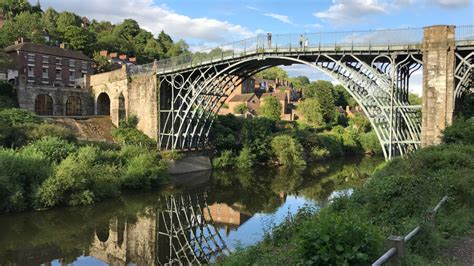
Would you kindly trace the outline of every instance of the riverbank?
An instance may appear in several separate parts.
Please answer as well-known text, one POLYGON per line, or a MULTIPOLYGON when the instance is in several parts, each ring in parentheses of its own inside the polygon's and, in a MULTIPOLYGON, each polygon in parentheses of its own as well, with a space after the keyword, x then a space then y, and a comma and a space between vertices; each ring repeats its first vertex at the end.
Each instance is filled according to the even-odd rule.
POLYGON ((355 190, 351 196, 344 196, 336 199, 328 206, 318 211, 310 208, 304 209, 296 215, 287 218, 286 222, 273 228, 263 241, 256 245, 239 250, 220 262, 225 265, 278 265, 282 264, 289 265, 299 263, 321 265, 365 265, 370 264, 383 254, 385 246, 385 238, 391 235, 405 235, 418 224, 423 224, 421 235, 417 236, 406 248, 406 255, 404 259, 406 264, 426 265, 438 261, 437 255, 441 248, 456 236, 466 234, 474 221, 474 157, 474 145, 472 135, 474 128, 474 120, 456 122, 452 127, 447 129, 444 138, 445 144, 417 151, 405 158, 398 158, 380 167, 362 188, 355 190), (449 195, 449 201, 442 209, 437 218, 437 226, 433 228, 424 223, 424 213, 445 195, 449 195))

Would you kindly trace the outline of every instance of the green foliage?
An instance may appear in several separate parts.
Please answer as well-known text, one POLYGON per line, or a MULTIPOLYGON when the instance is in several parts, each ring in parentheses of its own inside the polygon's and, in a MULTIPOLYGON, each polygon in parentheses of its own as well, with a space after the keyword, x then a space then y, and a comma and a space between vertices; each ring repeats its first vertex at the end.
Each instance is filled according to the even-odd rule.
POLYGON ((46 137, 36 141, 29 145, 24 147, 22 151, 28 153, 33 152, 37 152, 43 154, 46 159, 51 163, 58 163, 64 159, 70 154, 76 151, 77 147, 74 144, 56 137, 46 137))
POLYGON ((236 106, 235 107, 233 111, 238 114, 243 114, 251 110, 250 109, 245 103, 241 103, 236 106))
POLYGON ((383 236, 379 230, 369 222, 355 212, 344 213, 340 213, 324 210, 312 219, 302 222, 298 231, 297 240, 298 246, 297 250, 299 257, 303 260, 304 264, 317 265, 366 265, 373 262, 373 258, 379 255, 383 244, 383 236))
POLYGON ((357 113, 352 117, 350 117, 349 121, 349 125, 351 128, 359 133, 365 133, 369 131, 370 131, 371 127, 370 122, 365 115, 358 113, 357 113))
POLYGON ((276 124, 274 120, 263 118, 254 118, 252 119, 245 120, 245 122, 240 130, 240 136, 242 144, 249 147, 253 151, 256 156, 258 162, 266 162, 271 154, 271 141, 273 137, 272 135, 277 131, 276 124))
POLYGON ((87 54, 93 54, 93 48, 92 46, 95 42, 95 35, 86 29, 81 27, 75 26, 68 26, 64 32, 64 40, 67 42, 69 50, 70 49, 82 51, 87 54))
POLYGON ((217 169, 222 168, 228 168, 233 167, 235 163, 235 159, 231 150, 225 150, 221 152, 221 154, 217 157, 215 157, 212 161, 213 167, 217 169))
POLYGON ((7 123, 13 125, 17 125, 30 123, 34 123, 38 124, 41 120, 33 113, 25 110, 13 108, 11 109, 0 110, 0 121, 2 121, 2 123, 7 123))
POLYGON ((286 166, 300 166, 305 165, 305 161, 303 159, 303 149, 300 143, 294 138, 290 136, 286 135, 281 135, 273 138, 271 144, 272 150, 275 155, 280 163, 286 166))
POLYGON ((13 150, 0 148, 0 198, 2 199, 0 202, 0 213, 9 212, 21 211, 26 209, 32 205, 34 201, 34 196, 38 188, 41 184, 51 173, 51 168, 47 160, 43 154, 30 151, 31 152, 20 152, 13 150))
POLYGON ((238 158, 237 156, 235 159, 236 167, 244 169, 248 169, 254 166, 256 160, 256 156, 252 151, 250 147, 246 146, 240 151, 238 158))
POLYGON ((442 141, 449 144, 456 143, 469 145, 467 144, 474 144, 474 118, 472 118, 465 120, 463 118, 459 118, 454 121, 452 126, 445 129, 443 135, 442 141))
POLYGON ((137 189, 142 188, 148 189, 160 185, 167 180, 166 165, 163 160, 158 163, 158 159, 157 154, 150 152, 144 152, 130 159, 128 162, 126 170, 124 174, 123 183, 124 187, 137 189))
POLYGON ((382 148, 379 140, 377 136, 375 131, 371 131, 367 133, 360 134, 359 139, 360 144, 365 153, 374 154, 382 154, 382 148))
POLYGON ((27 133, 28 139, 33 140, 38 140, 47 137, 54 137, 65 140, 70 142, 74 142, 78 140, 76 138, 75 136, 71 130, 67 128, 60 125, 45 122, 34 126, 27 133))
POLYGON ((421 105, 422 103, 422 98, 417 95, 418 94, 410 93, 408 99, 409 103, 412 105, 421 105))
POLYGON ((150 148, 156 147, 156 142, 141 131, 136 128, 137 123, 138 125, 138 120, 135 116, 131 116, 125 121, 121 121, 120 126, 117 128, 112 130, 112 135, 115 140, 125 145, 135 145, 143 147, 150 148))
POLYGON ((297 107, 304 117, 304 120, 308 123, 312 125, 317 127, 321 127, 325 125, 326 124, 323 117, 322 112, 321 105, 318 99, 316 98, 307 98, 299 103, 298 107, 297 107))
POLYGON ((65 204, 73 206, 91 204, 98 200, 108 197, 113 197, 119 195, 120 171, 115 165, 102 165, 97 163, 100 157, 100 152, 97 148, 91 147, 82 147, 77 152, 69 156, 59 164, 54 175, 47 179, 38 190, 38 203, 44 207, 51 207, 65 204))
POLYGON ((280 117, 282 108, 281 104, 277 98, 272 96, 268 96, 268 97, 263 98, 261 106, 259 111, 260 115, 261 116, 269 119, 276 120, 280 120, 280 117))
POLYGON ((355 100, 345 88, 341 85, 337 85, 333 87, 333 91, 335 103, 336 106, 344 107, 348 106, 353 107, 357 104, 355 100))
POLYGON ((274 80, 278 78, 279 79, 284 79, 288 78, 288 75, 286 71, 281 68, 277 67, 273 67, 262 71, 256 74, 255 77, 265 79, 274 80))
POLYGON ((457 115, 459 115, 465 118, 466 119, 472 118, 474 115, 474 93, 467 93, 469 94, 465 95, 461 103, 456 106, 457 110, 457 115))

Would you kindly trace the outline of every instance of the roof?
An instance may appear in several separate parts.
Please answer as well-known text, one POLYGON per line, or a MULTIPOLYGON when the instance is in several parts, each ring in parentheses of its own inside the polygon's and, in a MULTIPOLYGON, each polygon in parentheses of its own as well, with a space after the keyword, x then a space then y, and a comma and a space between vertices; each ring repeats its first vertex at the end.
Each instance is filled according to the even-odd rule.
POLYGON ((240 94, 236 95, 229 100, 229 102, 247 102, 251 100, 254 96, 257 96, 253 93, 249 93, 245 94, 240 94))
POLYGON ((287 94, 284 92, 273 92, 269 93, 263 93, 261 97, 262 98, 268 97, 271 96, 276 97, 278 100, 283 101, 287 99, 287 94))
POLYGON ((23 42, 23 43, 12 45, 5 48, 4 51, 8 53, 18 51, 31 52, 41 54, 50 55, 67 58, 80 59, 78 60, 92 61, 91 59, 79 51, 69 50, 58 47, 32 43, 30 42, 23 42))

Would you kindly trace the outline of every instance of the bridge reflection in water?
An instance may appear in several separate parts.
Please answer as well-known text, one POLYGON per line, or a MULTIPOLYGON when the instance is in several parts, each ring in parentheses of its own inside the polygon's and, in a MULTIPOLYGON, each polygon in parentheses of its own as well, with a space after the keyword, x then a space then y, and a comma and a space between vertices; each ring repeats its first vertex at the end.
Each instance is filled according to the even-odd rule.
MULTIPOLYGON (((212 214, 218 214, 222 210, 226 213, 232 213, 240 215, 225 204, 208 206, 206 200, 206 194, 199 197, 183 196, 176 197, 172 196, 161 198, 166 208, 155 212, 149 209, 146 215, 139 217, 134 221, 130 222, 116 218, 110 220, 108 232, 102 232, 96 229, 93 242, 90 247, 88 255, 114 265, 124 265, 132 262, 142 265, 160 265, 184 263, 189 264, 199 264, 212 262, 219 256, 228 255, 229 251, 213 221, 212 214)), ((222 220, 219 225, 227 226, 226 221, 222 220)), ((235 224, 231 217, 230 222, 231 227, 235 224)))
POLYGON ((305 204, 324 205, 334 191, 347 189, 353 187, 352 181, 357 182, 367 177, 382 160, 365 160, 352 162, 343 162, 319 163, 306 169, 302 172, 290 172, 279 169, 261 168, 246 172, 230 171, 207 173, 195 177, 201 181, 187 186, 177 183, 161 192, 151 192, 135 196, 127 196, 85 207, 69 208, 57 208, 49 211, 14 214, 0 216, 0 265, 56 265, 63 264, 98 265, 143 265, 204 264, 215 262, 222 256, 226 255, 240 243, 246 246, 262 239, 266 225, 277 224, 282 221, 291 209, 292 213, 305 204))

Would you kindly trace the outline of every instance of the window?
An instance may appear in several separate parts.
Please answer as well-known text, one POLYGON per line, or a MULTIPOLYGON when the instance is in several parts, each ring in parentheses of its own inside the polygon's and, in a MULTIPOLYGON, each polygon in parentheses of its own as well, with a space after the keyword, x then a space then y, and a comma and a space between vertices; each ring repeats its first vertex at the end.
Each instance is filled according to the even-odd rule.
POLYGON ((71 67, 75 67, 75 60, 70 60, 69 63, 70 68, 71 67))
POLYGON ((34 77, 34 66, 32 65, 28 65, 28 70, 27 68, 28 73, 28 77, 34 77))
POLYGON ((35 60, 35 55, 33 54, 28 54, 27 56, 27 60, 30 62, 34 62, 35 60))
POLYGON ((49 64, 49 56, 47 56, 43 55, 42 58, 43 63, 45 64, 49 64))
POLYGON ((83 70, 87 70, 88 68, 88 63, 84 61, 83 63, 82 61, 82 68, 83 70))
POLYGON ((42 71, 42 75, 43 79, 47 79, 48 77, 48 67, 43 67, 42 71))
POLYGON ((61 76, 62 72, 60 68, 57 68, 56 71, 56 80, 62 80, 62 74, 61 76))
POLYGON ((62 58, 58 57, 56 57, 56 65, 62 65, 62 58))
POLYGON ((75 81, 75 71, 69 71, 69 81, 75 81))

